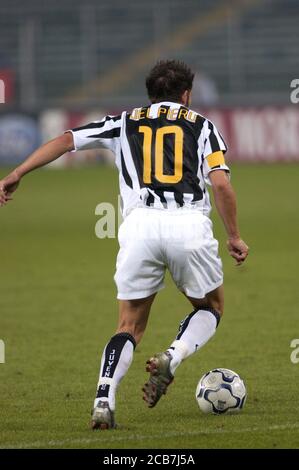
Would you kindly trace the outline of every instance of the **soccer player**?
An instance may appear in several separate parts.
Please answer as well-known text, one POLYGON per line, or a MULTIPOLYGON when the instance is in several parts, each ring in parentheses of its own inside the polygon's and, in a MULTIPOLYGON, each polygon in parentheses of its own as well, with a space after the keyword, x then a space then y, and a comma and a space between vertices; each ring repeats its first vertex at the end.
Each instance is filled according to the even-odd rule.
POLYGON ((227 246, 230 254, 240 266, 248 256, 248 247, 241 238, 236 215, 236 198, 229 179, 229 169, 223 158, 227 148, 221 135, 212 122, 189 108, 194 75, 186 64, 172 60, 158 62, 149 73, 146 83, 150 104, 116 116, 107 116, 103 119, 69 131, 40 147, 9 175, 0 181, 0 205, 4 205, 10 200, 22 177, 29 172, 50 162, 69 151, 104 147, 114 151, 118 170, 124 220, 119 231, 120 249, 117 258, 115 280, 118 292, 119 308, 119 322, 115 333, 106 345, 102 355, 99 378, 92 416, 92 429, 107 429, 116 427, 114 418, 116 389, 131 364, 135 348, 144 333, 152 304, 158 291, 163 288, 165 269, 169 270, 177 287, 187 298, 193 306, 193 311, 181 322, 177 336, 165 351, 153 355, 147 362, 148 380, 143 389, 144 399, 150 408, 155 406, 173 379, 177 367, 187 358, 203 346, 214 334, 221 318, 224 304, 222 263, 218 255, 218 243, 213 236, 212 225, 209 215, 211 209, 207 185, 211 185, 217 210, 222 218, 228 237, 227 246))

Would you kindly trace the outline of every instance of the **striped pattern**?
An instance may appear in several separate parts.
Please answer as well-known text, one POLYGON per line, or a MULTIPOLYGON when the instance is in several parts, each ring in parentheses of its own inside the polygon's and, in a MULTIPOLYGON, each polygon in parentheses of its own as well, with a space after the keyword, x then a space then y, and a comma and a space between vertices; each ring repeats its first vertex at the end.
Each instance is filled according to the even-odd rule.
POLYGON ((124 217, 135 207, 146 206, 158 209, 175 209, 183 207, 196 208, 208 215, 210 208, 209 196, 205 186, 209 181, 209 173, 217 169, 229 170, 225 163, 223 155, 227 149, 225 142, 213 123, 204 117, 180 104, 171 102, 163 102, 140 108, 136 108, 130 113, 125 112, 117 116, 107 116, 101 120, 71 130, 74 140, 75 150, 106 148, 114 151, 116 164, 120 174, 120 189, 123 206, 124 217), (150 158, 144 155, 145 136, 144 129, 147 130, 148 145, 150 149, 150 158), (169 177, 178 171, 180 172, 177 183, 168 183, 174 179, 169 177), (178 152, 183 152, 183 165, 176 165, 178 156, 178 152), (146 167, 150 183, 144 183, 144 165, 151 165, 146 167), (177 126, 181 128, 183 132, 176 132, 177 126), (158 174, 157 167, 159 161, 160 169, 158 174), (159 133, 160 139, 155 138, 159 133))

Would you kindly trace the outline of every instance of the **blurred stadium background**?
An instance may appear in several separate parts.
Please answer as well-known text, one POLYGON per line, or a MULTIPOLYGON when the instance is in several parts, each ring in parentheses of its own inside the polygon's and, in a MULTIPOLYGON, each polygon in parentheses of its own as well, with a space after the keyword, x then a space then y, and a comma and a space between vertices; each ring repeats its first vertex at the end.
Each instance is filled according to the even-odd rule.
MULTIPOLYGON (((65 130, 102 116, 145 104, 147 100, 144 84, 144 75, 158 58, 177 58, 186 61, 197 72, 193 95, 193 108, 207 114, 219 127, 229 143, 231 160, 298 160, 298 132, 299 116, 297 107, 290 103, 290 81, 297 76, 299 68, 299 4, 297 0, 168 0, 160 1, 130 0, 126 2, 119 0, 104 1, 56 0, 49 2, 34 0, 2 0, 0 4, 0 78, 5 82, 5 104, 0 104, 0 164, 12 164, 23 159, 39 143, 57 135, 65 130)), ((58 161, 56 165, 71 164, 75 162, 110 161, 110 154, 87 152, 58 161)))
POLYGON ((144 364, 148 357, 171 342, 179 324, 190 308, 167 276, 167 286, 154 304, 149 326, 118 396, 117 420, 123 427, 104 437, 89 433, 88 420, 96 383, 100 352, 115 328, 117 310, 113 278, 118 239, 99 240, 95 235, 96 205, 104 200, 117 206, 117 172, 112 168, 113 158, 107 151, 70 153, 54 163, 59 170, 38 171, 26 176, 12 203, 0 210, 0 338, 5 341, 6 363, 0 365, 0 448, 31 447, 177 448, 298 447, 299 437, 298 366, 290 361, 290 342, 298 336, 298 210, 299 104, 290 103, 291 81, 299 77, 299 0, 111 0, 107 1, 93 0, 0 0, 0 78, 5 84, 5 103, 0 103, 0 178, 41 143, 72 127, 148 103, 143 78, 158 58, 183 59, 197 71, 192 107, 212 119, 224 135, 229 147, 227 156, 238 198, 241 233, 252 250, 244 266, 237 269, 225 249, 225 235, 219 217, 212 215, 224 265, 227 312, 215 338, 177 371, 176 382, 160 406, 149 411, 141 400, 141 388, 145 380, 144 364), (248 399, 244 412, 234 417, 200 415, 193 395, 201 374, 215 367, 227 367, 240 373, 247 385, 248 399))

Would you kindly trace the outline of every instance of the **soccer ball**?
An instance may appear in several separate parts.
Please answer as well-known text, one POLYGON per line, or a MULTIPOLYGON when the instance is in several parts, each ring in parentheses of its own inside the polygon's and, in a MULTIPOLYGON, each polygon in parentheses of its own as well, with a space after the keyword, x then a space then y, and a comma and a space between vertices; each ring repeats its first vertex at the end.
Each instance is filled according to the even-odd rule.
POLYGON ((247 394, 245 384, 238 374, 231 370, 222 368, 217 368, 206 373, 199 381, 196 391, 196 399, 201 410, 205 413, 209 413, 218 414, 240 412, 244 406, 247 394))

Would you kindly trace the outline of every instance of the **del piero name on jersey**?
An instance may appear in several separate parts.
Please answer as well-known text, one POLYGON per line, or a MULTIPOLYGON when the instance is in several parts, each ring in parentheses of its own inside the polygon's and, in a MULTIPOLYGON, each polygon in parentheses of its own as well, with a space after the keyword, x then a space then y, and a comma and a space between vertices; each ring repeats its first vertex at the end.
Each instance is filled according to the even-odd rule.
POLYGON ((153 111, 152 107, 134 108, 129 117, 131 120, 138 121, 144 119, 156 119, 164 115, 166 119, 172 121, 179 119, 184 119, 190 122, 194 123, 199 114, 192 110, 182 107, 178 106, 177 108, 171 108, 161 105, 157 110, 153 111))

